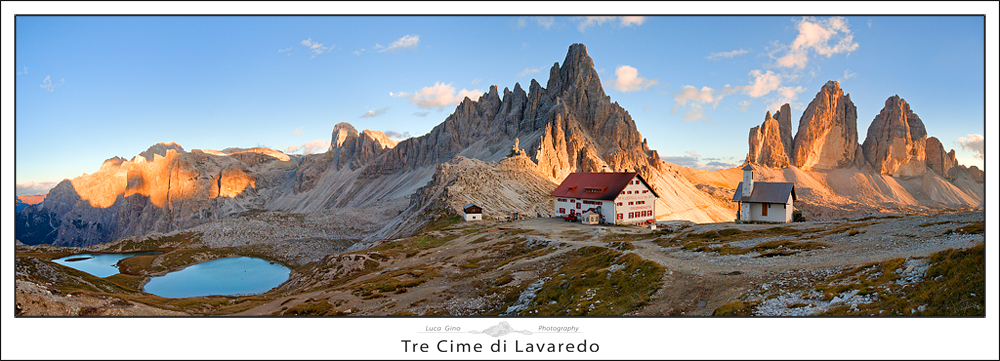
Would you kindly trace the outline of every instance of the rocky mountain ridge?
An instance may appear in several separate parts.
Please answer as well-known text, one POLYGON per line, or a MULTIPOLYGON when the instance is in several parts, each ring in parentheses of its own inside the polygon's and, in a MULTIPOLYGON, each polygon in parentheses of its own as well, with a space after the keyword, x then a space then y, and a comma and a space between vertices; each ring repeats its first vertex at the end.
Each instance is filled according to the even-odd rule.
MULTIPOLYGON (((856 110, 848 94, 844 94, 836 81, 826 83, 803 113, 788 159, 782 131, 790 133, 790 127, 774 119, 768 112, 762 125, 750 129, 747 162, 764 166, 776 171, 762 170, 760 175, 775 181, 794 181, 798 189, 811 189, 799 194, 805 204, 811 204, 816 210, 814 214, 845 214, 850 209, 864 209, 865 202, 885 209, 898 207, 977 207, 984 203, 984 173, 976 167, 967 168, 957 163, 954 150, 946 153, 938 138, 928 136, 924 124, 907 102, 897 95, 887 98, 884 107, 869 126, 864 144, 857 144, 856 110), (819 209, 841 209, 833 213, 819 209)), ((787 103, 777 112, 789 116, 787 103)), ((698 175, 695 184, 712 177, 698 175)))
MULTIPOLYGON (((463 202, 483 202, 486 212, 542 214, 549 202, 543 194, 572 172, 638 171, 662 197, 656 200, 657 218, 712 222, 732 220, 734 205, 714 190, 686 176, 688 170, 663 161, 639 133, 629 113, 605 94, 593 62, 583 44, 571 45, 563 62, 552 65, 545 88, 533 78, 526 91, 517 83, 511 89, 492 86, 476 100, 465 98, 446 119, 425 135, 395 142, 376 130, 358 131, 347 122, 334 125, 330 147, 326 153, 300 156, 265 148, 186 151, 176 143, 159 143, 130 159, 115 157, 105 161, 98 172, 63 181, 49 193, 44 203, 29 207, 17 214, 17 239, 27 244, 47 243, 82 246, 153 232, 166 233, 233 218, 246 212, 270 211, 294 215, 345 209, 369 214, 382 228, 365 237, 363 244, 414 234, 426 224, 458 213, 463 202), (483 175, 491 172, 504 175, 490 180, 483 175)), ((835 81, 826 85, 800 121, 799 134, 791 137, 791 111, 787 105, 765 119, 765 124, 756 129, 759 144, 754 161, 777 165, 798 166, 822 170, 855 165, 865 161, 861 145, 857 145, 854 107, 835 81)), ((927 164, 936 172, 953 174, 959 184, 967 184, 966 169, 932 144, 934 153, 927 164)))
POLYGON ((828 81, 803 113, 792 148, 788 148, 787 137, 791 134, 790 122, 777 121, 778 113, 790 118, 789 104, 784 104, 774 117, 768 112, 762 125, 751 128, 749 135, 749 150, 746 161, 774 168, 784 168, 792 165, 802 170, 828 170, 850 168, 864 169, 869 166, 876 174, 903 177, 919 176, 929 169, 946 178, 952 169, 974 179, 982 178, 977 167, 970 172, 968 168, 961 167, 954 158, 954 152, 945 153, 942 145, 937 138, 929 137, 923 123, 906 101, 897 95, 887 98, 884 107, 869 126, 864 143, 857 144, 856 121, 857 117, 855 108, 849 94, 843 94, 837 81, 828 81))

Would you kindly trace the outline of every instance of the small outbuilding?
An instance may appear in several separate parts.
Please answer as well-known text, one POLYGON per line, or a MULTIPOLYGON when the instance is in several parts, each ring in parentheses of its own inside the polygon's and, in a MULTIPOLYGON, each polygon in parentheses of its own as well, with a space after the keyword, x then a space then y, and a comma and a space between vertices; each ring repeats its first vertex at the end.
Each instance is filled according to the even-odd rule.
POLYGON ((464 206, 463 210, 465 214, 465 221, 478 221, 482 220, 482 208, 474 204, 471 203, 464 206))
POLYGON ((590 211, 588 210, 581 215, 580 220, 582 224, 594 225, 599 224, 601 220, 601 216, 599 211, 590 211))
POLYGON ((743 167, 743 180, 737 187, 732 201, 738 202, 738 208, 737 219, 741 221, 756 221, 785 223, 793 221, 793 202, 797 199, 793 183, 787 182, 754 182, 753 177, 754 168, 749 164, 743 167))

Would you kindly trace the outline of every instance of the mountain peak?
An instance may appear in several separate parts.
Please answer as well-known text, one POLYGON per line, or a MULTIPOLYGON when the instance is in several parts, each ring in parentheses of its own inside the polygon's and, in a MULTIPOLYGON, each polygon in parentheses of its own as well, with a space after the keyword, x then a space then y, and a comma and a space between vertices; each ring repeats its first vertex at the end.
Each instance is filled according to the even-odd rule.
POLYGON ((183 153, 184 149, 178 144, 174 142, 169 142, 167 143, 161 142, 151 146, 145 151, 138 154, 146 159, 144 160, 151 161, 154 159, 154 155, 166 156, 167 150, 173 150, 179 153, 183 153))
POLYGON ((596 94, 591 94, 591 99, 596 99, 604 96, 604 92, 592 59, 589 55, 584 44, 577 43, 571 45, 561 66, 556 62, 550 71, 550 77, 546 87, 549 94, 560 94, 583 90, 589 93, 598 93, 596 94), (598 95, 596 98, 592 95, 598 95))
POLYGON ((874 119, 869 127, 865 141, 862 146, 867 161, 881 174, 887 174, 897 176, 913 176, 923 174, 926 168, 925 159, 925 149, 927 137, 926 128, 920 119, 910 108, 907 102, 897 95, 887 98, 884 107, 874 119))
POLYGON ((856 128, 857 110, 849 96, 844 94, 838 82, 832 80, 827 82, 808 105, 799 121, 798 131, 793 141, 792 159, 796 167, 805 170, 830 170, 852 166, 859 160, 861 150, 857 143, 858 136, 856 128))
POLYGON ((347 140, 357 138, 358 134, 357 130, 350 124, 346 122, 340 122, 334 126, 331 142, 329 150, 333 150, 342 147, 347 140))

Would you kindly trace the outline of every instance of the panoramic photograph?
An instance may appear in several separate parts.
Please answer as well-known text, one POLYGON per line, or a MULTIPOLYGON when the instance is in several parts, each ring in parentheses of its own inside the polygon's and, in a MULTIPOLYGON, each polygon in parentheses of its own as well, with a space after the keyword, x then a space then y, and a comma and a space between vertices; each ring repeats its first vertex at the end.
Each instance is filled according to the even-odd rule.
MULTIPOLYGON (((721 317, 983 318, 987 316, 986 215, 987 33, 984 15, 930 16, 71 16, 18 15, 13 40, 14 81, 4 83, 16 109, 12 134, 16 209, 5 218, 5 240, 13 243, 6 283, 17 319, 224 316, 283 319, 301 316, 328 326, 335 319, 420 320, 421 334, 452 333, 509 352, 561 352, 563 344, 523 343, 534 333, 578 332, 562 325, 589 318, 673 320, 692 316, 721 317)), ((594 353, 612 346, 592 334, 567 346, 594 353)), ((476 345, 427 339, 433 352, 474 350, 476 345)), ((385 346, 419 354, 422 340, 392 340, 385 346)))

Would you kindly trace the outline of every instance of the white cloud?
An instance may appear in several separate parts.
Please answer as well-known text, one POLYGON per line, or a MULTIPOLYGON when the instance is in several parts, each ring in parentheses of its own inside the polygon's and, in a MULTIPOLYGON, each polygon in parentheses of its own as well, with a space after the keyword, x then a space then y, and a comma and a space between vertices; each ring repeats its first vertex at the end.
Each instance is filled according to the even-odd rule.
POLYGON ((778 89, 782 82, 781 77, 769 70, 766 73, 759 70, 752 70, 749 74, 752 79, 749 85, 744 88, 747 95, 753 98, 760 97, 778 89))
POLYGON ((709 87, 702 87, 700 90, 695 87, 688 85, 684 85, 679 93, 674 93, 673 95, 676 103, 682 106, 686 105, 689 101, 695 104, 713 103, 718 100, 713 95, 714 90, 709 87))
POLYGON ((395 41, 387 47, 383 48, 380 45, 376 44, 376 47, 379 48, 378 52, 386 52, 384 51, 398 52, 407 49, 414 49, 418 46, 419 42, 419 35, 407 35, 395 41))
POLYGON ((405 132, 401 133, 394 131, 388 130, 390 131, 385 131, 384 134, 388 137, 394 139, 403 139, 410 138, 411 136, 409 132, 405 132))
POLYGON ((292 136, 299 136, 304 134, 303 131, 304 127, 298 127, 300 128, 296 128, 293 133, 292 136))
POLYGON ((49 92, 53 92, 56 88, 60 87, 65 83, 65 79, 60 79, 60 83, 53 83, 50 77, 51 76, 46 76, 41 85, 39 86, 43 89, 49 92))
POLYGON ((321 43, 314 41, 310 38, 301 41, 300 44, 306 47, 313 53, 312 58, 314 58, 317 56, 330 51, 332 48, 332 46, 328 47, 321 43))
POLYGON ((705 58, 711 60, 715 60, 723 58, 731 58, 748 53, 749 50, 742 49, 725 52, 716 52, 705 58))
POLYGON ((542 70, 539 68, 525 68, 525 69, 518 73, 516 77, 521 77, 534 73, 538 73, 542 70))
POLYGON ((312 154, 325 152, 329 149, 331 140, 329 139, 316 139, 318 140, 309 141, 304 144, 300 145, 294 145, 290 146, 283 151, 290 154, 293 153, 312 154))
POLYGON ((16 75, 24 75, 28 74, 28 67, 24 66, 22 70, 16 72, 16 75))
POLYGON ((645 16, 623 16, 619 18, 620 22, 620 26, 624 27, 639 26, 643 24, 645 20, 645 16))
POLYGON ((358 117, 363 118, 372 118, 380 116, 384 114, 390 108, 388 107, 385 107, 381 108, 369 110, 364 113, 360 116, 358 117))
POLYGON ((425 117, 431 113, 429 112, 415 112, 411 114, 414 116, 421 117, 425 117))
POLYGON ((419 107, 427 109, 437 108, 442 111, 445 106, 455 105, 459 103, 466 97, 474 100, 484 92, 478 89, 470 90, 463 89, 457 92, 451 83, 443 84, 437 81, 434 86, 429 87, 425 87, 415 93, 400 93, 396 94, 390 93, 391 96, 406 98, 419 107))
POLYGON ((363 55, 362 54, 363 52, 367 50, 363 48, 356 50, 352 53, 357 56, 363 55))
POLYGON ((843 77, 843 79, 850 79, 855 77, 859 74, 850 71, 849 69, 845 69, 843 77))
POLYGON ((957 140, 960 145, 964 149, 975 152, 974 159, 984 160, 984 136, 977 134, 968 134, 967 137, 959 137, 957 140))
POLYGON ((580 18, 578 26, 578 30, 583 33, 587 27, 598 25, 601 25, 606 22, 612 21, 618 17, 612 16, 587 16, 589 17, 580 18))
POLYGON ((693 121, 705 119, 702 104, 711 104, 714 109, 724 97, 739 91, 742 87, 736 87, 726 84, 720 92, 707 86, 700 89, 689 85, 684 85, 680 92, 673 94, 675 104, 672 109, 672 112, 676 113, 680 107, 689 107, 683 117, 683 121, 693 121))
POLYGON ((285 49, 280 49, 279 48, 278 53, 287 52, 293 49, 291 48, 293 47, 289 47, 285 49))
POLYGON ((700 167, 700 169, 704 169, 712 171, 719 170, 730 169, 735 167, 739 165, 736 163, 732 163, 717 161, 711 161, 700 167))
POLYGON ((691 150, 686 152, 687 156, 661 156, 661 160, 662 160, 681 166, 697 169, 715 170, 728 169, 737 166, 737 164, 724 162, 718 158, 708 158, 700 159, 703 157, 695 151, 691 150), (702 160, 709 161, 702 165, 702 160))
POLYGON ((469 83, 474 86, 479 86, 482 80, 481 78, 476 78, 469 83))
POLYGON ((834 17, 820 20, 810 17, 804 17, 797 23, 798 35, 790 45, 781 47, 787 52, 776 60, 777 66, 798 69, 802 69, 808 64, 810 51, 829 57, 835 54, 852 52, 858 48, 858 43, 853 41, 853 35, 845 18, 841 17, 834 17))
POLYGON ((747 111, 749 106, 752 102, 748 100, 742 100, 738 105, 737 109, 741 111, 747 111))
POLYGON ((15 195, 30 195, 43 194, 47 193, 50 189, 56 186, 59 182, 39 182, 29 181, 24 183, 16 184, 15 195))
POLYGON ((551 26, 554 24, 554 17, 535 17, 534 19, 539 26, 543 27, 547 30, 550 30, 551 26))
POLYGON ((658 83, 658 79, 653 79, 649 80, 638 76, 638 71, 636 68, 626 65, 617 67, 615 72, 616 78, 614 81, 614 89, 624 92, 642 90, 658 83))
POLYGON ((528 26, 529 20, 533 23, 548 30, 555 24, 555 17, 519 17, 516 21, 515 27, 520 29, 528 26))
POLYGON ((796 102, 798 95, 806 90, 804 87, 800 86, 793 87, 783 86, 776 90, 777 97, 773 98, 768 104, 765 109, 778 109, 782 105, 788 103, 794 108, 799 108, 799 106, 796 102))
POLYGON ((661 160, 677 165, 692 168, 696 168, 699 166, 697 158, 689 156, 661 156, 661 160))
POLYGON ((577 18, 578 23, 578 30, 583 33, 588 27, 595 26, 600 26, 606 23, 611 23, 618 22, 619 27, 626 27, 639 26, 643 24, 646 18, 642 16, 624 16, 620 17, 614 16, 590 16, 586 17, 577 18))

